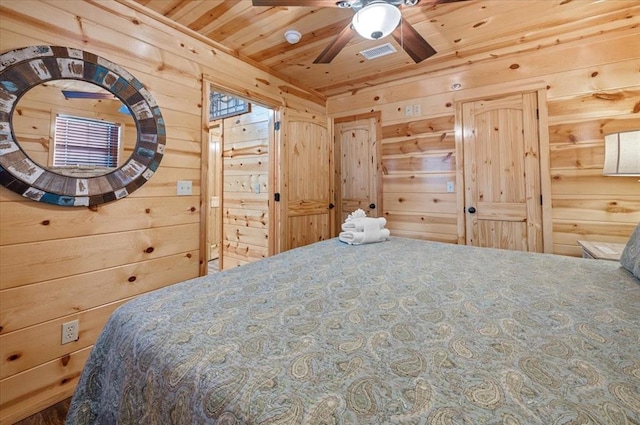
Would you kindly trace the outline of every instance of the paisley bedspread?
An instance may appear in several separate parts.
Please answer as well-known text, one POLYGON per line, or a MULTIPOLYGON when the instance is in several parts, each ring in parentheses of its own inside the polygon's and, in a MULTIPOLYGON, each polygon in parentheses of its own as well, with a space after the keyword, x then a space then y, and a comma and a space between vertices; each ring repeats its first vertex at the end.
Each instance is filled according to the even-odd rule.
POLYGON ((640 282, 615 262, 479 248, 398 238, 381 243, 353 247, 332 239, 297 249, 229 271, 187 281, 143 295, 120 307, 111 317, 89 357, 72 402, 67 424, 542 424, 640 424, 640 282))

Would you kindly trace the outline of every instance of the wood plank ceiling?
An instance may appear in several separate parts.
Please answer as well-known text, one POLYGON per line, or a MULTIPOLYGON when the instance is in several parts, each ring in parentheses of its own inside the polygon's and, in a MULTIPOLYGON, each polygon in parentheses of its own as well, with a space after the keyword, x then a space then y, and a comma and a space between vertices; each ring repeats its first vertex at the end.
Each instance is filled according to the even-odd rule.
POLYGON ((431 0, 422 0, 422 7, 401 7, 403 16, 439 53, 416 65, 391 36, 374 42, 356 35, 330 64, 312 64, 314 60, 331 40, 351 21, 353 10, 334 7, 275 7, 253 6, 251 0, 134 0, 155 12, 230 49, 232 53, 264 68, 272 73, 327 97, 406 77, 451 74, 454 82, 456 72, 464 72, 471 64, 509 56, 583 38, 603 29, 598 24, 610 24, 611 31, 620 31, 619 21, 626 19, 639 12, 638 0, 473 0, 435 5, 426 5, 431 0), (365 59, 359 52, 388 42, 396 48, 397 53, 370 60, 365 59), (301 42, 293 45, 286 42, 284 34, 287 29, 295 29, 302 34, 301 42))

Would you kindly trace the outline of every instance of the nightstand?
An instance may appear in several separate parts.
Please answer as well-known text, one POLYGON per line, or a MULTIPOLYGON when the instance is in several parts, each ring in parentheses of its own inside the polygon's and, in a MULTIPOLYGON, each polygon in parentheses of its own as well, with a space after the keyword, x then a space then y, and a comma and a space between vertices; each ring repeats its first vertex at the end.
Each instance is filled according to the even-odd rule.
POLYGON ((619 261, 622 253, 625 247, 625 244, 615 243, 599 242, 585 241, 577 240, 578 244, 583 248, 583 258, 600 259, 602 260, 619 261))

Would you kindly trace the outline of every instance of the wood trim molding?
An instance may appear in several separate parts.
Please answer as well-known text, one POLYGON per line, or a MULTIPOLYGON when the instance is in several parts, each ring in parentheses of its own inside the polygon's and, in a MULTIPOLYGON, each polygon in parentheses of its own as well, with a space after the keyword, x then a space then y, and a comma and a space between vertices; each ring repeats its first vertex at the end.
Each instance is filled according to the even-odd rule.
POLYGON ((543 253, 554 253, 553 242, 552 201, 550 159, 550 150, 547 98, 547 89, 537 89, 538 111, 539 145, 540 156, 539 160, 540 164, 541 193, 542 199, 542 215, 543 253))
POLYGON ((476 88, 460 90, 454 93, 453 99, 456 104, 466 102, 478 100, 489 100, 496 98, 504 97, 509 95, 527 92, 532 92, 544 89, 546 90, 547 83, 536 78, 531 80, 520 80, 515 82, 495 84, 476 88))

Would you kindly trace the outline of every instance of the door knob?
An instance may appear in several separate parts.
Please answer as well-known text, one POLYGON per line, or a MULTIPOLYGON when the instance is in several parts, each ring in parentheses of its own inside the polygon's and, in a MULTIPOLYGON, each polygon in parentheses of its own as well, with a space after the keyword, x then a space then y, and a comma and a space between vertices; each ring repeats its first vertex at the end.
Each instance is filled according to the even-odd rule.
POLYGON ((375 209, 376 207, 375 203, 372 203, 369 205, 369 209, 375 209))
POLYGON ((468 211, 470 214, 474 214, 476 211, 477 210, 473 207, 469 207, 468 210, 468 211))

